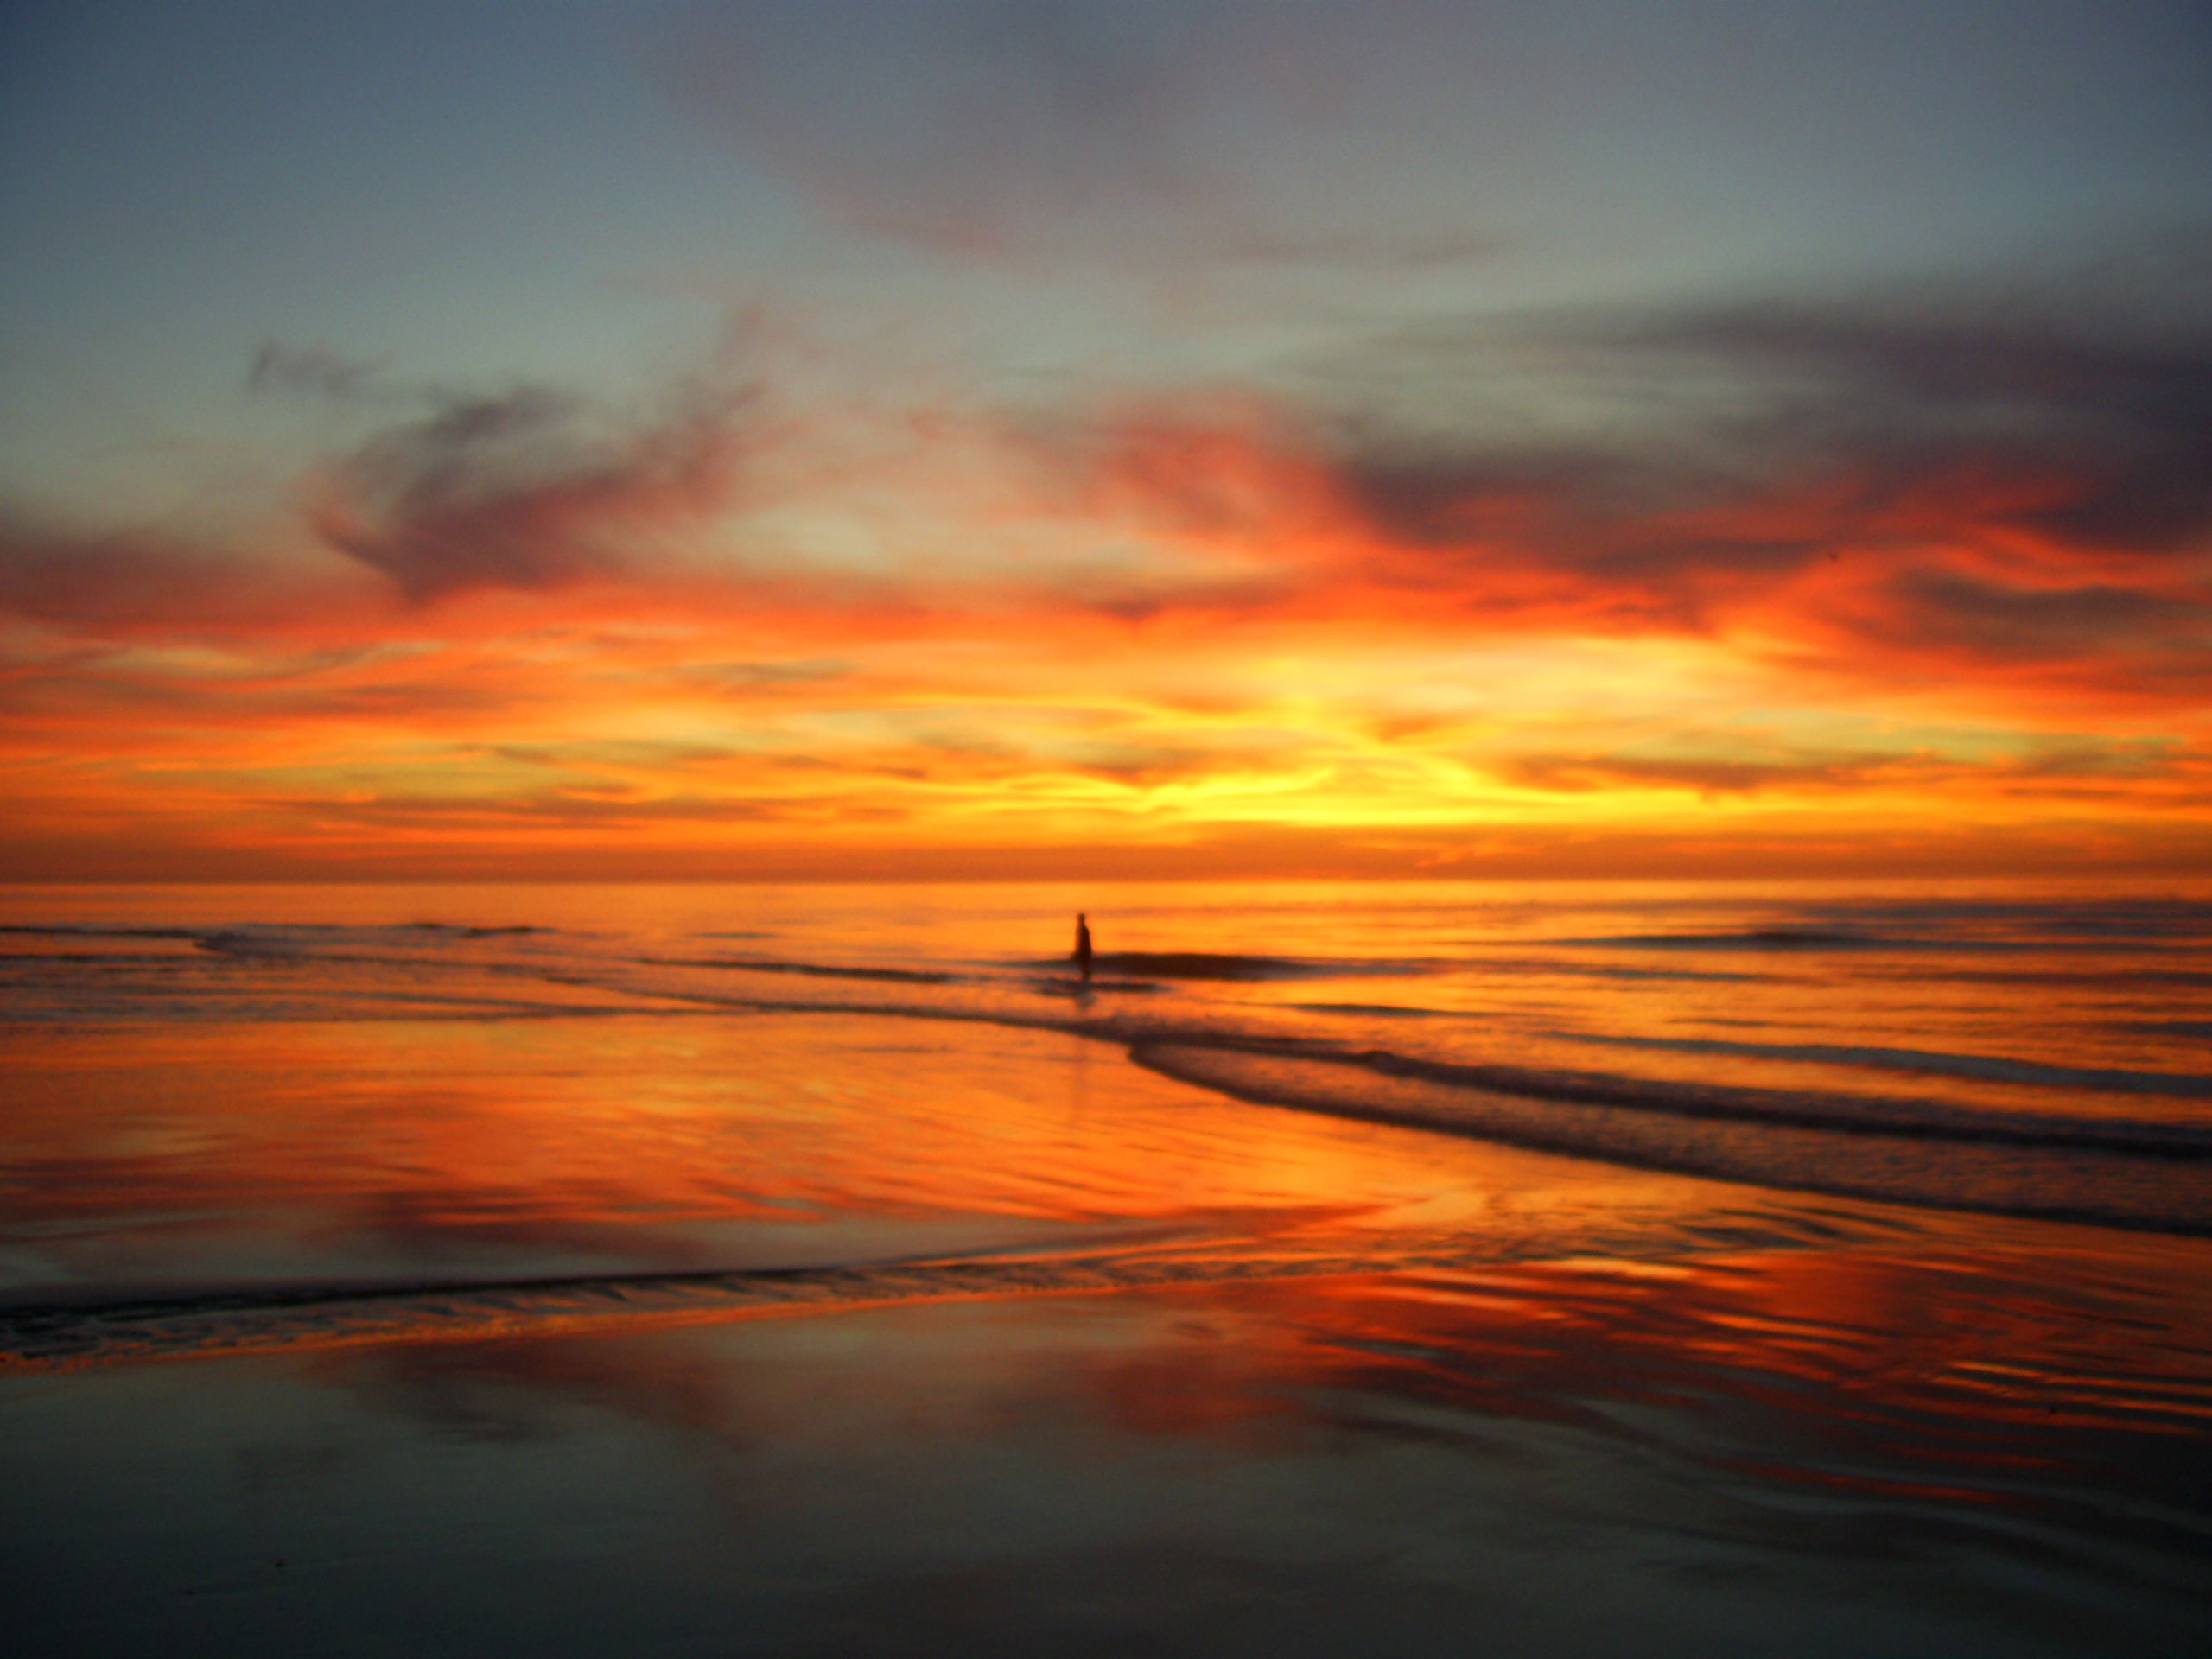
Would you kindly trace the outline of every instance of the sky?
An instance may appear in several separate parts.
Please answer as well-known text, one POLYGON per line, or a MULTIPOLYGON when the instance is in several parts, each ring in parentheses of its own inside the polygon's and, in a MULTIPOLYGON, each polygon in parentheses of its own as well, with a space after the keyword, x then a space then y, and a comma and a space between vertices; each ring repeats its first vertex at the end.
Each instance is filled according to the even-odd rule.
POLYGON ((86 0, 0 10, 0 871, 19 879, 989 879, 2171 874, 2212 868, 2212 6, 2114 0, 86 0))

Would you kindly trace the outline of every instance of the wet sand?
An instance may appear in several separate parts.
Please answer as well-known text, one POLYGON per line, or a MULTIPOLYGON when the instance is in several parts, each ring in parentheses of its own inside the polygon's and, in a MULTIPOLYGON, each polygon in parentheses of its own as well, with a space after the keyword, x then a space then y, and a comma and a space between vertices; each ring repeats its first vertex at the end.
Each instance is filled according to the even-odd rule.
POLYGON ((21 1184, 6 1243, 15 1357, 0 1386, 0 1597, 24 1653, 1315 1654, 2193 1656, 2212 1627, 2212 1243, 1780 1193, 1226 1101, 1065 1036, 837 1015, 729 1019, 128 1028, 42 1036, 13 1130, 21 1184))
POLYGON ((1402 1653, 1677 1654, 2186 1654, 2202 1651, 2207 1474, 2202 1300, 2139 1255, 2051 1278, 2031 1258, 1850 1251, 1715 1256, 1671 1269, 1588 1263, 969 1301, 500 1340, 382 1344, 15 1378, 2 1384, 10 1620, 23 1652, 603 1653, 1402 1653))

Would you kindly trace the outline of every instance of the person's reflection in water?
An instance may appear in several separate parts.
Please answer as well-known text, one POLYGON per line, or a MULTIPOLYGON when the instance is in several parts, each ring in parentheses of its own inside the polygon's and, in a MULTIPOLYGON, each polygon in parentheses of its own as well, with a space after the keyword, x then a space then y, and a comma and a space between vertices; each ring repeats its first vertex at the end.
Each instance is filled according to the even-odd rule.
POLYGON ((1086 915, 1079 912, 1077 919, 1075 942, 1072 957, 1083 981, 1088 982, 1092 976, 1093 947, 1086 915))

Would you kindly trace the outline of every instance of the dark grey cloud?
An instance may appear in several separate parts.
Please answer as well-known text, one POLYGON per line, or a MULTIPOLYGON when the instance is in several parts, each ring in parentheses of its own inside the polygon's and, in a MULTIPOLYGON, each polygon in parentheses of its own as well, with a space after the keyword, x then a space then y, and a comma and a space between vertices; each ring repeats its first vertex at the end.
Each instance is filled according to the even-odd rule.
POLYGON ((2123 318, 1989 315, 1966 301, 1925 311, 1887 305, 1760 305, 1627 316, 1558 316, 1427 326, 1376 341, 1325 368, 1313 389, 1338 429, 1351 475, 1380 517, 1411 539, 1452 540, 1452 518, 1487 499, 1541 494, 1601 518, 1730 504, 1786 484, 1859 479, 1835 512, 1863 521, 1921 486, 1974 471, 1986 484, 2039 484, 2049 497, 2002 509, 2011 520, 2082 539, 2157 550, 2212 528, 2212 322, 2152 337, 2132 336, 2123 318))
POLYGON ((749 398, 741 392, 697 399, 669 416, 624 427, 567 395, 527 387, 498 397, 448 399, 426 418, 386 429, 332 470, 312 518, 329 546, 388 577, 412 601, 478 588, 551 589, 632 569, 668 536, 693 525, 726 503, 741 461, 749 398))
POLYGON ((1313 463, 1327 468, 1373 537, 1366 575, 1378 585, 1431 589, 1474 612, 1578 602, 1593 616, 1702 628, 1824 572, 1856 594, 1827 620, 1881 638, 2005 661, 2053 661, 2118 651, 2160 660, 2162 675, 2212 639, 2212 313, 2169 314, 2156 328, 2088 303, 2071 309, 1947 297, 1940 302, 1767 303, 1624 315, 1564 315, 1435 324, 1368 342, 1292 384, 1313 463))
POLYGON ((2046 319, 1881 314, 1850 316, 1776 308, 1687 318, 1649 339, 1659 348, 1706 352, 1771 378, 1796 378, 1815 400, 1790 411, 1842 454, 1880 465, 1892 486, 1972 465, 1997 478, 2053 479, 2057 501, 2015 507, 1999 516, 2073 543, 2155 551, 2180 546, 2212 529, 2212 330, 2193 329, 2167 339, 2130 338, 2126 318, 2046 319))
POLYGON ((172 538, 141 534, 78 535, 14 520, 0 520, 0 605, 11 613, 49 621, 104 623, 153 613, 170 614, 205 600, 210 583, 230 586, 230 563, 172 538))
POLYGON ((2188 594, 2107 583, 2051 587, 2013 585, 1939 569, 1902 571, 1877 589, 1878 605, 1845 625, 1844 636, 1861 635, 1875 651, 1876 660, 1914 658, 1930 664, 1958 660, 2003 669, 2069 670, 2076 679, 2200 707, 2212 704, 2212 571, 2204 572, 2188 594))
POLYGON ((370 390, 370 380, 383 365, 376 361, 353 357, 321 345, 298 346, 270 340, 258 348, 250 364, 245 382, 249 391, 305 392, 340 401, 352 401, 370 390))
POLYGON ((96 634, 125 635, 143 632, 211 633, 283 626, 330 614, 363 597, 340 573, 264 560, 182 533, 142 526, 94 533, 41 522, 0 508, 0 612, 96 634))

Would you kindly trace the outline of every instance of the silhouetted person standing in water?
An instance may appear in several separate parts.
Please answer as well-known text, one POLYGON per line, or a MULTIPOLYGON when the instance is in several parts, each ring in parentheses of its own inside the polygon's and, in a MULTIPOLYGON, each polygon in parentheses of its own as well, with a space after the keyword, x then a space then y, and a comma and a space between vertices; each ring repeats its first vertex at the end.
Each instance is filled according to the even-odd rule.
POLYGON ((1092 976, 1093 947, 1086 916, 1079 912, 1077 920, 1075 944, 1072 957, 1083 980, 1088 982, 1092 976))

